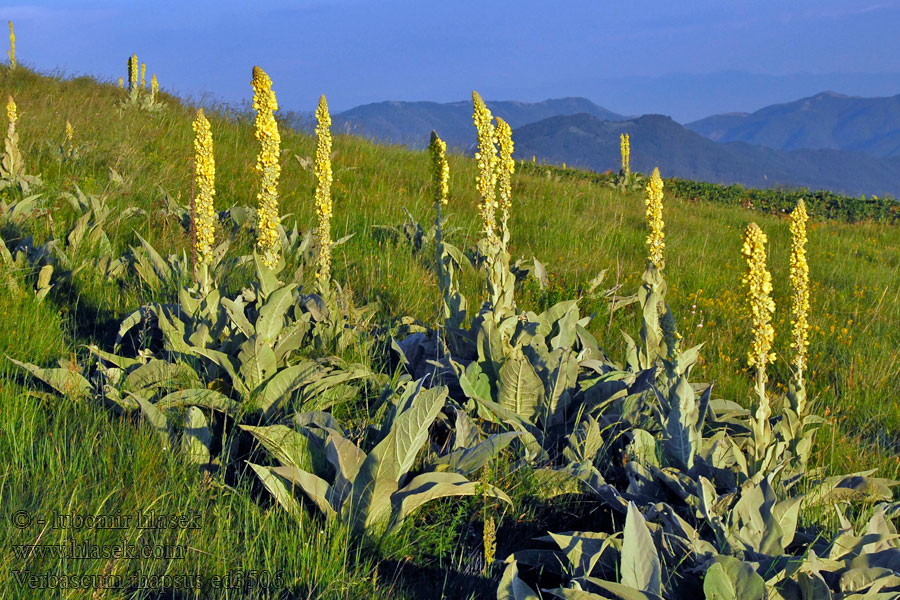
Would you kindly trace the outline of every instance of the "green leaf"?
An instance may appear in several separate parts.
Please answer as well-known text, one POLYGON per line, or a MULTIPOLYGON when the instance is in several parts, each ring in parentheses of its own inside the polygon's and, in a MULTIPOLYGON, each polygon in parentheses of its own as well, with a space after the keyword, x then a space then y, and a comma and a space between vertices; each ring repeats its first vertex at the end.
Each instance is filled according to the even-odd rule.
POLYGON ((480 468, 510 444, 512 440, 522 435, 522 432, 506 432, 499 434, 494 434, 483 441, 470 448, 458 448, 437 459, 433 464, 445 467, 440 470, 448 470, 467 475, 471 474, 480 468))
POLYGON ((143 416, 147 421, 156 431, 161 441, 164 451, 171 447, 170 431, 168 421, 166 417, 155 405, 139 395, 128 393, 139 404, 143 416))
POLYGON ((625 523, 621 562, 621 576, 622 584, 657 596, 661 596, 661 569, 658 555, 652 538, 643 517, 635 504, 630 501, 625 523))
POLYGON ((212 438, 207 420, 203 412, 195 406, 190 406, 185 414, 184 429, 182 444, 187 456, 188 461, 197 464, 208 464, 210 460, 210 450, 212 442, 212 438))
POLYGON ((286 484, 284 478, 276 474, 272 467, 264 466, 248 462, 247 464, 252 468, 268 490, 272 493, 276 500, 296 521, 300 522, 302 518, 302 508, 300 504, 294 496, 291 490, 286 484))
POLYGON ((539 411, 539 402, 544 388, 542 382, 528 361, 518 350, 514 355, 504 362, 499 371, 499 388, 498 403, 502 406, 533 422, 539 411))
POLYGON ((256 335, 261 337, 269 345, 273 345, 284 326, 284 318, 289 307, 294 303, 293 292, 297 285, 291 283, 272 292, 267 299, 265 304, 259 310, 259 316, 256 323, 256 335))
POLYGON ((715 563, 707 570, 703 587, 706 600, 764 600, 766 596, 766 587, 763 578, 754 570, 752 566, 734 557, 720 555, 715 558, 715 563))
POLYGON ((263 384, 262 391, 256 396, 256 405, 267 416, 285 405, 285 401, 293 391, 310 381, 313 377, 326 371, 317 361, 308 360, 281 370, 263 384))
POLYGON ((255 390, 274 373, 277 367, 276 360, 273 349, 257 338, 252 338, 242 344, 237 357, 240 365, 239 373, 249 390, 255 390))
POLYGON ((136 392, 159 387, 169 388, 174 387, 194 387, 201 383, 199 378, 194 370, 187 364, 180 362, 171 362, 159 359, 153 359, 129 373, 124 381, 124 390, 136 392))
MULTIPOLYGON (((588 577, 583 580, 601 588, 606 592, 621 600, 662 600, 662 596, 645 591, 636 589, 627 585, 604 580, 597 579, 592 577, 588 577)), ((604 597, 575 590, 570 590, 576 594, 569 594, 562 596, 567 599, 576 600, 586 600, 595 598, 599 599, 604 597)))
POLYGON ((497 600, 540 600, 540 597, 523 581, 518 576, 517 562, 513 560, 507 566, 501 578, 497 591, 497 600))
POLYGON ((192 388, 169 393, 159 400, 156 404, 160 410, 183 406, 194 406, 219 411, 228 414, 234 414, 238 412, 240 407, 237 403, 218 391, 204 388, 192 388))
POLYGON ((42 368, 32 364, 20 362, 7 356, 10 361, 29 372, 64 396, 71 395, 76 398, 88 396, 92 391, 92 387, 89 381, 78 372, 70 369, 56 368, 42 368))
POLYGON ((309 437, 287 426, 277 425, 259 427, 240 424, 240 428, 252 434, 282 465, 291 466, 321 474, 325 472, 327 467, 324 454, 309 437))

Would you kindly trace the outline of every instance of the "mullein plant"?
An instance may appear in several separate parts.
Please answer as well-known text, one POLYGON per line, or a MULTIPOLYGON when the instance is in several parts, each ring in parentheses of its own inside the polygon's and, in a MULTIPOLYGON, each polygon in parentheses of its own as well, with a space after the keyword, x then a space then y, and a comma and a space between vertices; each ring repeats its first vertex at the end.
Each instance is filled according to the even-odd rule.
POLYGON ((809 293, 809 270, 806 254, 808 216, 806 210, 804 201, 800 199, 791 216, 790 230, 792 239, 790 259, 791 307, 792 340, 791 347, 795 352, 792 360, 794 389, 791 393, 793 408, 800 416, 805 413, 805 393, 804 372, 806 364, 809 341, 809 327, 808 317, 810 308, 809 293))
POLYGON ((317 280, 323 290, 330 287, 331 271, 331 255, 333 243, 331 235, 331 219, 333 212, 331 189, 333 178, 331 160, 332 137, 330 131, 331 120, 328 109, 326 97, 322 94, 316 112, 317 125, 315 129, 315 133, 317 140, 314 170, 317 180, 315 195, 315 203, 317 218, 317 237, 318 241, 317 280))
POLYGON ((214 209, 215 181, 215 164, 213 150, 213 141, 209 122, 201 107, 197 114, 192 126, 195 133, 194 146, 195 153, 194 164, 194 178, 196 193, 192 199, 192 233, 193 251, 195 258, 195 274, 202 292, 208 291, 210 286, 209 269, 212 262, 215 239, 215 224, 217 215, 214 209))
POLYGON ((630 175, 630 137, 628 133, 622 133, 620 136, 621 169, 622 176, 627 179, 630 175))
POLYGON ((70 122, 66 119, 63 140, 59 147, 60 156, 62 163, 76 158, 77 150, 74 141, 74 129, 70 122))
POLYGON ((145 73, 146 75, 146 64, 143 62, 141 62, 140 73, 140 81, 139 85, 140 89, 144 89, 146 84, 145 73))
POLYGON ((15 37, 13 25, 10 19, 9 24, 9 31, 10 29, 9 38, 10 46, 8 54, 10 66, 11 70, 16 68, 17 64, 15 53, 15 37))
POLYGON ((443 312, 444 328, 455 329, 461 327, 466 317, 467 306, 465 297, 459 293, 458 285, 454 277, 454 262, 448 252, 443 239, 444 219, 442 209, 448 204, 450 171, 446 155, 446 143, 432 130, 429 147, 431 161, 435 208, 435 265, 437 278, 443 301, 443 312))
POLYGON ((127 63, 128 67, 128 80, 129 86, 128 85, 129 95, 132 100, 136 100, 138 95, 138 60, 136 54, 133 53, 129 58, 127 63))
POLYGON ((18 187, 23 194, 27 194, 31 187, 40 185, 40 177, 25 174, 24 160, 18 147, 18 135, 16 129, 18 118, 17 106, 12 96, 8 96, 8 100, 6 109, 8 122, 7 134, 4 145, 4 153, 0 162, 0 190, 9 187, 18 187))
POLYGON ((151 76, 150 99, 151 104, 155 103, 156 99, 159 89, 157 77, 156 77, 155 73, 151 76))
POLYGON ((260 67, 253 66, 252 86, 254 93, 252 108, 257 111, 255 122, 255 136, 261 145, 255 168, 260 178, 259 184, 257 218, 257 247, 261 255, 263 264, 273 270, 278 262, 280 253, 279 212, 277 187, 281 168, 279 163, 280 151, 280 136, 274 114, 278 107, 276 97, 272 89, 272 81, 260 67))

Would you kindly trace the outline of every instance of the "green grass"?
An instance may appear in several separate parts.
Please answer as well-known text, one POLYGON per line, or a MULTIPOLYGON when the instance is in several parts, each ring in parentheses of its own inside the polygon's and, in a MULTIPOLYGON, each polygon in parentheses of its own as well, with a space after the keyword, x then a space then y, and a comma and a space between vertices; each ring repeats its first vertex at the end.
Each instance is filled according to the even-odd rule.
MULTIPOLYGON (((0 595, 5 598, 51 597, 17 585, 11 571, 23 568, 33 573, 221 575, 230 570, 282 572, 282 597, 336 598, 357 597, 432 598, 461 588, 480 597, 491 597, 484 582, 467 571, 466 560, 479 551, 481 518, 465 501, 441 501, 376 549, 312 515, 297 525, 248 482, 234 489, 200 476, 175 453, 163 451, 151 431, 94 403, 52 402, 27 395, 23 373, 5 359, 0 372, 0 502, 5 514, 133 514, 152 509, 158 514, 200 513, 200 530, 63 531, 30 527, 19 531, 6 519, 0 529, 2 545, 91 541, 186 545, 184 560, 101 560, 17 559, 9 549, 0 556, 0 595)), ((107 193, 117 210, 136 205, 147 213, 108 233, 118 255, 137 242, 136 231, 163 253, 187 248, 187 235, 160 212, 166 193, 186 203, 190 193, 193 109, 162 93, 166 108, 157 114, 116 107, 125 92, 88 78, 62 79, 37 74, 21 67, 13 72, 0 67, 0 89, 14 96, 19 108, 19 140, 28 171, 43 176, 42 194, 51 212, 21 232, 2 232, 9 245, 17 235, 58 236, 73 215, 60 195, 77 185, 90 193, 107 193), (62 163, 57 149, 67 118, 74 126, 76 144, 84 144, 78 159, 62 163), (110 184, 110 169, 124 177, 121 185, 110 184)), ((816 463, 837 474, 878 467, 881 476, 896 477, 900 412, 900 249, 897 226, 815 221, 808 235, 812 293, 809 396, 830 421, 820 436, 816 463)), ((705 343, 697 380, 715 381, 715 395, 748 403, 752 385, 744 364, 749 337, 743 303, 741 241, 744 226, 754 220, 768 233, 775 292, 778 359, 769 378, 774 387, 788 382, 788 219, 742 208, 667 198, 665 207, 668 298, 688 344, 705 343)), ((433 325, 439 313, 440 295, 428 264, 430 252, 415 256, 407 245, 379 237, 372 226, 400 224, 407 208, 423 225, 433 221, 428 154, 339 135, 334 140, 334 239, 355 233, 334 255, 334 276, 361 302, 378 301, 378 320, 386 325, 406 314, 433 325)), ((511 254, 541 259, 551 274, 550 290, 528 283, 516 299, 520 307, 537 309, 559 299, 578 296, 598 271, 608 269, 605 283, 622 285, 623 294, 635 292, 643 269, 645 228, 641 193, 622 193, 584 177, 546 167, 529 167, 514 175, 511 254)), ((116 321, 148 300, 138 281, 119 284, 82 269, 67 288, 56 290, 41 304, 26 295, 0 291, 0 354, 43 365, 85 358, 84 344, 107 340, 116 321)), ((255 141, 249 116, 212 110, 211 118, 216 160, 218 210, 238 204, 255 206, 255 141)), ((280 191, 283 210, 304 229, 314 226, 314 175, 293 158, 314 155, 314 138, 284 130, 280 191)), ((451 224, 462 228, 449 240, 464 249, 473 247, 479 233, 474 161, 451 155, 451 224)), ((621 330, 635 332, 639 320, 633 305, 610 316, 606 300, 582 297, 582 313, 597 313, 590 329, 614 358, 622 356, 621 330)), ((550 520, 546 505, 532 504, 527 482, 512 477, 514 499, 525 504, 501 523, 502 540, 538 535, 550 520)), ((462 273, 462 289, 473 307, 481 302, 480 280, 473 271, 462 273)), ((83 590, 59 590, 56 598, 82 598, 83 590)), ((574 509, 555 517, 562 525, 578 518, 574 509)), ((234 252, 250 250, 253 240, 243 239, 234 252)), ((96 597, 154 597, 136 593, 96 597)), ((501 541, 499 559, 512 548, 501 541)), ((240 592, 221 593, 217 597, 244 597, 240 592)))

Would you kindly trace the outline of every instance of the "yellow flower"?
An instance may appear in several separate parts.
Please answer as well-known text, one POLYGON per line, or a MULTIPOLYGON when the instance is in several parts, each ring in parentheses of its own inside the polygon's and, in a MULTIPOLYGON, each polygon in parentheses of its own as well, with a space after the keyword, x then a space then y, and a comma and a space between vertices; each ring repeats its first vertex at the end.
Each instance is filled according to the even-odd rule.
POLYGON ((742 280, 748 287, 748 306, 752 324, 753 339, 751 349, 748 353, 748 362, 750 367, 756 367, 758 381, 764 384, 766 380, 765 371, 766 364, 775 361, 775 354, 770 352, 774 339, 774 329, 771 322, 775 307, 771 294, 772 290, 771 276, 766 267, 766 250, 767 236, 756 223, 751 223, 746 230, 742 252, 747 262, 747 271, 742 280))
POLYGON ((621 166, 622 172, 627 174, 630 173, 630 138, 628 133, 622 133, 620 136, 621 166))
POLYGON ((141 89, 145 88, 145 82, 146 64, 142 62, 141 64, 140 77, 140 87, 141 89))
POLYGON ((278 263, 279 239, 278 227, 280 223, 277 190, 278 181, 280 174, 280 136, 274 114, 278 107, 276 98, 272 89, 272 81, 260 67, 254 65, 253 72, 252 85, 254 92, 252 108, 258 112, 255 121, 255 135, 260 144, 260 149, 256 165, 256 170, 260 177, 260 189, 257 195, 258 203, 257 224, 258 236, 257 245, 262 253, 263 263, 272 269, 278 263))
POLYGON ((442 205, 446 205, 448 201, 449 191, 449 167, 446 157, 446 143, 438 137, 436 133, 432 131, 429 149, 432 160, 432 173, 435 186, 435 202, 442 205))
POLYGON ((472 95, 474 108, 473 121, 477 129, 478 151, 475 156, 478 168, 477 183, 477 188, 481 198, 479 209, 481 215, 484 233, 489 246, 494 247, 497 243, 495 213, 497 205, 496 198, 497 168, 498 159, 495 144, 495 131, 492 122, 493 116, 478 93, 474 91, 472 95))
POLYGON ((9 33, 10 48, 8 54, 10 62, 10 68, 13 69, 16 67, 17 63, 15 55, 15 36, 12 22, 10 19, 9 24, 10 35, 9 33))
POLYGON ((192 129, 195 131, 194 147, 195 152, 194 169, 196 192, 194 199, 193 224, 194 242, 198 265, 210 265, 214 246, 214 236, 216 217, 214 206, 215 184, 215 164, 213 150, 213 140, 209 123, 202 108, 198 110, 192 129))
POLYGON ((155 73, 151 76, 151 100, 155 99, 159 89, 158 82, 155 73))
POLYGON ((11 95, 9 95, 7 105, 7 116, 10 129, 14 129, 16 124, 17 118, 17 107, 13 98, 11 95))
POLYGON ((795 353, 793 364, 800 382, 802 382, 802 375, 806 362, 807 348, 809 344, 809 325, 808 318, 810 306, 809 299, 809 272, 806 254, 807 235, 806 226, 808 218, 804 202, 801 198, 792 214, 790 229, 792 237, 792 242, 790 260, 790 276, 792 296, 791 310, 792 340, 791 346, 795 353))
POLYGON ((67 120, 65 124, 65 140, 67 144, 72 144, 74 135, 74 130, 70 122, 67 120))
POLYGON ((319 250, 317 280, 325 282, 330 282, 331 257, 332 243, 330 224, 332 213, 332 207, 331 186, 333 179, 331 160, 332 137, 330 131, 331 120, 328 109, 326 97, 322 94, 316 111, 317 125, 315 131, 317 139, 316 156, 314 171, 317 178, 317 185, 315 195, 315 203, 318 221, 317 235, 319 242, 319 250))
POLYGON ((663 183, 658 168, 654 168, 645 190, 646 218, 650 232, 646 239, 649 254, 648 259, 660 270, 664 268, 664 224, 662 215, 663 207, 663 183))
POLYGON ((119 77, 118 81, 118 85, 121 90, 124 86, 123 78, 121 77, 119 77))
POLYGON ((133 90, 136 89, 138 82, 138 62, 136 54, 133 53, 129 59, 128 64, 129 90, 133 90))
POLYGON ((515 168, 515 161, 511 158, 514 151, 511 127, 502 118, 496 117, 497 125, 496 129, 499 148, 498 170, 497 174, 499 198, 499 206, 501 210, 501 227, 505 229, 505 224, 508 218, 511 205, 511 178, 515 168))
POLYGON ((489 567, 494 560, 496 552, 496 525, 493 516, 491 516, 485 519, 483 530, 484 564, 485 573, 489 568, 489 567))

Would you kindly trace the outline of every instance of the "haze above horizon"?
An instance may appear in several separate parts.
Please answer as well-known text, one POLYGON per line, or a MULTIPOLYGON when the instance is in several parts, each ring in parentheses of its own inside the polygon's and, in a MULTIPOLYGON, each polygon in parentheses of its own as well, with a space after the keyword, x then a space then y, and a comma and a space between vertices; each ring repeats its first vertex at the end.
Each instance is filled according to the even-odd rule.
POLYGON ((900 94, 900 41, 893 32, 900 19, 900 0, 826 0, 788 4, 773 0, 697 0, 689 4, 649 0, 638 7, 576 0, 560 5, 532 0, 475 2, 424 3, 411 0, 383 0, 375 4, 358 0, 279 0, 251 5, 238 1, 161 2, 131 6, 109 0, 6 3, 0 14, 15 24, 19 62, 37 69, 116 80, 125 73, 125 60, 133 51, 159 77, 162 87, 182 95, 236 104, 250 101, 250 69, 257 63, 271 75, 283 110, 313 111, 320 93, 326 94, 333 112, 384 100, 428 100, 446 102, 466 99, 474 88, 487 99, 531 101, 581 95, 612 111, 625 114, 662 113, 684 122, 721 112, 747 111, 827 90, 863 97, 900 94))

